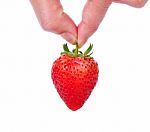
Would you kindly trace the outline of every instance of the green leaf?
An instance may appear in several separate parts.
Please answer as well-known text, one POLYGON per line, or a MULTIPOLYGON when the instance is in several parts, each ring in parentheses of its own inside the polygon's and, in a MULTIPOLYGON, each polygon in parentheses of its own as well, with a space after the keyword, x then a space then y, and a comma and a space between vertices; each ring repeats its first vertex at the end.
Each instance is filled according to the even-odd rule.
POLYGON ((63 45, 63 48, 65 52, 70 52, 69 47, 68 49, 67 43, 63 45))
POLYGON ((75 56, 70 52, 61 52, 61 55, 65 54, 72 57, 75 56))
POLYGON ((93 53, 92 51, 90 54, 86 55, 86 57, 90 57, 93 53))
POLYGON ((90 45, 84 53, 84 56, 87 56, 91 51, 93 47, 93 44, 90 44, 90 45))
POLYGON ((69 52, 64 52, 66 51, 62 52, 61 51, 61 56, 63 54, 67 54, 69 52))
POLYGON ((83 54, 78 54, 78 57, 84 58, 83 54))

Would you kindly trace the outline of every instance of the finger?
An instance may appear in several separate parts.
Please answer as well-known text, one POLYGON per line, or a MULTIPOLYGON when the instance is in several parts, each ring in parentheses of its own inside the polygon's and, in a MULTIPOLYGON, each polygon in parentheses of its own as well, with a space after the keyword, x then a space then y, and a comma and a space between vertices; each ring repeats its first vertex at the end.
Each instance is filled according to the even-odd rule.
POLYGON ((30 0, 35 12, 38 19, 40 23, 44 30, 55 33, 60 35, 64 38, 71 43, 75 43, 77 40, 77 28, 75 24, 71 18, 65 13, 63 11, 62 4, 61 6, 60 0, 30 0))
POLYGON ((126 4, 134 7, 139 8, 144 6, 148 0, 114 0, 114 2, 126 4))
POLYGON ((88 0, 83 10, 82 19, 82 20, 78 27, 78 42, 80 47, 84 44, 91 35, 96 31, 104 16, 108 8, 111 3, 111 0, 88 0))

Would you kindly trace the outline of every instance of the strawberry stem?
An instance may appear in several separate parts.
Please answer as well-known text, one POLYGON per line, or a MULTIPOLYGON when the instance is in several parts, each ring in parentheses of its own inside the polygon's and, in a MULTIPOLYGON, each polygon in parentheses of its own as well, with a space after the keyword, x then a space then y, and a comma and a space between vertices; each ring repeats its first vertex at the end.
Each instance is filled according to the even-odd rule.
POLYGON ((78 43, 76 43, 75 56, 76 57, 78 57, 78 43))

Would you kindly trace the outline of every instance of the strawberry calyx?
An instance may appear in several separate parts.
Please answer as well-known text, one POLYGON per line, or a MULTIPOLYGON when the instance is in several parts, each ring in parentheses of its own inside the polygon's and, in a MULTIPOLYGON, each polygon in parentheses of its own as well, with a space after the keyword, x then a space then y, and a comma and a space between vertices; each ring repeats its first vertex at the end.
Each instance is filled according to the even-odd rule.
POLYGON ((67 43, 65 44, 63 44, 63 50, 65 51, 61 52, 61 54, 65 54, 69 56, 74 57, 88 58, 93 58, 91 56, 93 52, 91 52, 93 48, 93 44, 88 45, 90 46, 85 50, 85 52, 80 51, 77 42, 76 44, 76 48, 74 48, 71 52, 69 49, 67 43))

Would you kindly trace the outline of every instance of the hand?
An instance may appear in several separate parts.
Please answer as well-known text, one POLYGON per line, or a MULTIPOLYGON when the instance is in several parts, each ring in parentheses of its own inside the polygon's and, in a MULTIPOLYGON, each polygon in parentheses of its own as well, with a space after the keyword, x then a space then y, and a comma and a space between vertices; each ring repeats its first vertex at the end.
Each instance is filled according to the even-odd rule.
POLYGON ((76 44, 74 43, 78 42, 80 48, 88 39, 97 29, 102 20, 106 13, 108 8, 111 4, 113 2, 127 4, 134 7, 143 7, 147 1, 147 0, 100 0, 87 0, 87 2, 83 10, 82 19, 80 23, 77 27, 73 21, 67 14, 63 12, 63 8, 60 2, 60 0, 30 0, 39 21, 44 30, 52 32, 60 35, 69 42, 73 44, 76 44))

